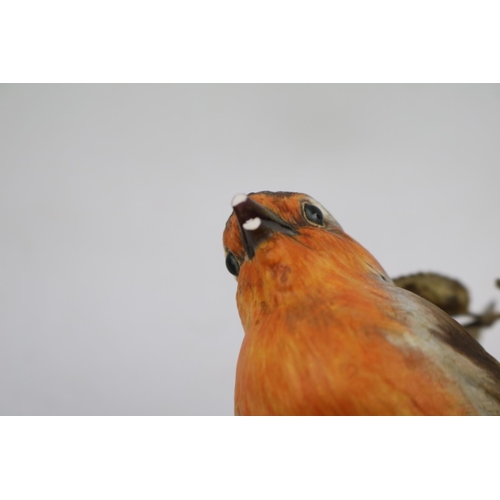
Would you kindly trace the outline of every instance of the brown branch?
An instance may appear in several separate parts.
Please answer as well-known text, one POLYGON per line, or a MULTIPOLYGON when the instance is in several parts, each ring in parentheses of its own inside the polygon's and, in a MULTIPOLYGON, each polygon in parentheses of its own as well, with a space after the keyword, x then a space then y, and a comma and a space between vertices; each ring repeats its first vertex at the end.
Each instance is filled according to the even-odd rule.
MULTIPOLYGON (((470 299, 468 290, 462 283, 457 280, 435 273, 419 273, 400 277, 393 280, 396 285, 412 292, 426 299, 442 309, 451 316, 466 315, 472 317, 473 321, 463 326, 477 340, 482 330, 493 325, 496 321, 500 319, 500 313, 495 311, 495 302, 490 303, 481 314, 475 314, 468 311, 470 299)), ((496 279, 495 284, 500 289, 500 279, 496 279)))

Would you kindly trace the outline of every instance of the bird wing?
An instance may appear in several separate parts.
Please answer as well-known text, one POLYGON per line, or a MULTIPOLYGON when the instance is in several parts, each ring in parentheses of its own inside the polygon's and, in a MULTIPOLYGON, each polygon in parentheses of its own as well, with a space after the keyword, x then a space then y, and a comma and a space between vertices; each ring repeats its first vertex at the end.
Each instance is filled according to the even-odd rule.
POLYGON ((390 341, 402 348, 418 349, 444 371, 449 378, 457 383, 472 404, 480 414, 500 415, 500 363, 489 354, 485 350, 460 324, 439 308, 416 294, 396 287, 398 314, 405 314, 405 323, 409 327, 403 335, 388 337, 390 341))

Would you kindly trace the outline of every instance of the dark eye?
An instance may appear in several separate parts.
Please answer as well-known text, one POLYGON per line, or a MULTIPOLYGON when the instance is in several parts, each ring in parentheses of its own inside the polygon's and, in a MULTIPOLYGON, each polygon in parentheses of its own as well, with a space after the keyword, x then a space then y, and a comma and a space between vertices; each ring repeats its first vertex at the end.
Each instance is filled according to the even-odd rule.
POLYGON ((229 252, 226 257, 226 266, 229 272, 235 276, 238 276, 240 267, 239 263, 235 256, 231 253, 229 252))
POLYGON ((307 220, 312 223, 315 224, 319 225, 323 225, 323 214, 321 210, 317 207, 313 205, 309 204, 305 204, 304 207, 304 214, 307 220))

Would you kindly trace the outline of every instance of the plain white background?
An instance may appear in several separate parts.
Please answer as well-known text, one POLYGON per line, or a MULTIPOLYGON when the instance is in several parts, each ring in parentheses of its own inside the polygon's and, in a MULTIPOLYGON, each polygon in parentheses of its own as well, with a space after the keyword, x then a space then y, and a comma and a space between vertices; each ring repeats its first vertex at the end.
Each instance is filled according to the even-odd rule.
MULTIPOLYGON (((474 312, 500 297, 493 281, 500 276, 500 85, 334 85, 0 85, 0 294, 0 414, 118 414, 217 415, 232 414, 234 374, 242 333, 234 298, 237 283, 225 268, 221 240, 233 194, 259 190, 287 190, 307 192, 328 208, 349 234, 369 249, 393 277, 415 271, 436 271, 461 280, 470 288, 474 312)), ((499 359, 500 355, 500 328, 499 324, 485 333, 482 344, 499 359)))

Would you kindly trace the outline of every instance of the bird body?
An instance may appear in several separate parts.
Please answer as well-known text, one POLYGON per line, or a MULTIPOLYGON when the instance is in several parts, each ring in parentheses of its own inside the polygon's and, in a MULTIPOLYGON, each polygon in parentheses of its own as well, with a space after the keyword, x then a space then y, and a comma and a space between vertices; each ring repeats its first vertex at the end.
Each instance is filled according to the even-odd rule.
POLYGON ((227 258, 237 270, 237 306, 245 333, 237 365, 235 392, 235 414, 246 415, 459 415, 500 414, 500 365, 456 322, 440 309, 414 294, 395 286, 382 267, 368 251, 345 233, 335 219, 316 201, 304 194, 263 192, 239 197, 223 234, 227 258))

